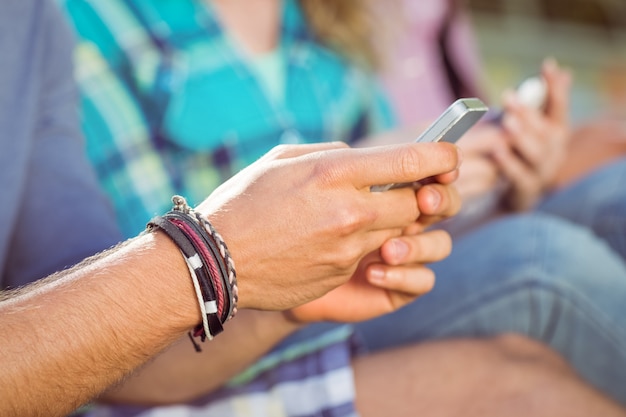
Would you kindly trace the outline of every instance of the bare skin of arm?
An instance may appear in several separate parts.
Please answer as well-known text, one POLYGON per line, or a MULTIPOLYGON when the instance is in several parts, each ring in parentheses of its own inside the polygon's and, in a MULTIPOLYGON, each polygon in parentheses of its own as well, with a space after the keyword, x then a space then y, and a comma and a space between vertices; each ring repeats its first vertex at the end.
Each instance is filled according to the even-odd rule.
MULTIPOLYGON (((418 220, 405 229, 403 236, 390 240, 364 258, 348 283, 318 299, 290 310, 287 318, 282 312, 242 311, 233 322, 228 322, 223 333, 211 343, 203 345, 203 352, 196 354, 187 338, 182 338, 148 365, 139 370, 122 384, 113 388, 100 397, 101 402, 149 405, 167 404, 192 400, 219 387, 255 361, 284 338, 307 323, 321 321, 352 322, 365 320, 393 310, 413 300, 418 296, 429 291, 434 284, 434 273, 423 264, 442 259, 449 254, 451 243, 448 235, 441 231, 422 233, 424 228, 457 212, 461 206, 455 189, 441 184, 432 184, 419 190, 416 195, 420 215, 418 220), (208 360, 215 357, 223 358, 218 362, 208 360)), ((445 183, 447 177, 441 176, 441 180, 445 183)))
MULTIPOLYGON (((349 322, 368 319, 391 308, 383 305, 373 308, 364 301, 368 294, 360 294, 352 303, 346 302, 352 298, 341 293, 357 291, 346 284, 318 300, 290 310, 288 319, 283 313, 247 310, 239 313, 235 320, 227 324, 224 333, 210 343, 203 345, 203 351, 198 353, 193 350, 188 338, 183 337, 146 366, 136 372, 121 385, 114 387, 100 398, 102 402, 150 405, 168 404, 192 400, 219 387, 250 365, 284 338, 307 323, 324 319, 349 322), (211 361, 216 357, 221 358, 219 362, 211 361), (338 297, 344 302, 335 302, 338 297)), ((412 300, 417 295, 428 292, 434 284, 434 276, 431 270, 420 264, 415 259, 419 258, 424 262, 443 258, 448 254, 450 243, 448 236, 438 231, 427 235, 406 236, 389 242, 384 247, 385 264, 378 253, 372 253, 362 262, 359 268, 364 276, 374 268, 384 272, 373 285, 369 289, 377 292, 380 287, 406 292, 406 300, 412 300)), ((453 210, 454 203, 444 196, 441 206, 453 210)))
MULTIPOLYGON (((198 208, 224 237, 238 266, 240 309, 280 310, 304 304, 347 282, 354 273, 362 258, 391 239, 402 236, 402 229, 419 216, 415 193, 409 189, 383 193, 370 193, 369 186, 379 183, 412 181, 417 178, 455 171, 459 163, 456 147, 444 145, 390 147, 366 150, 353 150, 340 143, 308 146, 279 147, 220 187, 198 208)), ((4 393, 0 406, 0 415, 64 415, 120 380, 179 338, 199 321, 200 315, 186 266, 177 248, 162 234, 155 232, 140 237, 68 271, 8 295, 0 304, 0 357, 4 365, 0 378, 0 391, 4 393)), ((393 290, 382 290, 374 296, 390 311, 408 301, 395 295, 393 290)))
POLYGON ((95 396, 104 388, 115 383, 183 334, 199 320, 199 310, 192 302, 194 293, 181 256, 177 248, 163 234, 144 235, 109 254, 82 267, 49 279, 23 295, 0 303, 0 356, 4 365, 0 378, 3 396, 0 406, 3 415, 63 415, 95 396), (61 402, 58 398, 73 398, 68 403, 61 402), (128 294, 135 294, 135 300, 128 300, 128 294), (148 296, 150 300, 138 300, 143 296, 148 296))
POLYGON ((247 310, 239 312, 233 321, 226 324, 224 332, 211 342, 202 345, 202 352, 195 352, 188 338, 184 336, 174 343, 164 352, 132 375, 119 386, 115 386, 100 397, 99 401, 111 403, 151 405, 166 404, 189 401, 215 389, 253 363, 282 339, 302 326, 286 319, 283 313, 247 310), (220 358, 219 362, 213 359, 220 358))

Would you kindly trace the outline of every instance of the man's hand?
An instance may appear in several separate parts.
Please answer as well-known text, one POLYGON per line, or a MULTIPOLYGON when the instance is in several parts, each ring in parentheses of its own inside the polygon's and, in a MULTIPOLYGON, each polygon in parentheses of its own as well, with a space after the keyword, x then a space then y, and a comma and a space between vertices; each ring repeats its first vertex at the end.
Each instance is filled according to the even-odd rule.
MULTIPOLYGON (((372 185, 413 181, 448 173, 453 177, 460 161, 457 147, 449 144, 408 144, 361 149, 350 149, 345 144, 279 146, 220 187, 196 209, 202 213, 210 213, 209 219, 224 238, 236 263, 239 287, 239 307, 282 310, 306 303, 323 295, 348 281, 365 255, 378 249, 388 240, 402 236, 404 230, 420 217, 419 199, 428 199, 428 187, 417 193, 409 188, 375 193, 368 191, 372 185), (242 213, 235 218, 225 215, 230 212, 242 213)), ((442 244, 441 254, 449 252, 449 243, 444 240, 442 244)))

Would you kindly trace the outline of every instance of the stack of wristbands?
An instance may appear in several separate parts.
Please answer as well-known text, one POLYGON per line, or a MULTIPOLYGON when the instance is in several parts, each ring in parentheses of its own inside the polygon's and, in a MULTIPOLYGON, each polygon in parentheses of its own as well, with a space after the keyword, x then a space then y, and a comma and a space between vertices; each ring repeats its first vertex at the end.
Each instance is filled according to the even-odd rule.
POLYGON ((192 280, 202 315, 202 323, 198 324, 189 334, 196 350, 201 351, 200 347, 193 338, 199 338, 203 342, 212 338, 223 331, 223 324, 236 314, 236 307, 238 298, 236 277, 234 263, 222 238, 207 220, 188 206, 184 198, 176 195, 171 199, 174 205, 173 209, 164 215, 153 218, 147 225, 148 231, 158 228, 165 232, 169 237, 179 248, 187 264, 192 280))

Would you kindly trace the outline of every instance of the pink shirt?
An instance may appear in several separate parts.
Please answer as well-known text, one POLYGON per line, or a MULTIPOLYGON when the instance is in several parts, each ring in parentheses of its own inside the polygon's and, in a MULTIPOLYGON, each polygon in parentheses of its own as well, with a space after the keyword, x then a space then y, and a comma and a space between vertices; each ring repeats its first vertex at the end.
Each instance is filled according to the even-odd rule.
MULTIPOLYGON (((458 97, 452 97, 438 42, 440 31, 448 12, 448 2, 444 0, 403 0, 398 2, 404 9, 400 14, 404 19, 404 30, 397 36, 389 51, 389 58, 382 75, 382 81, 389 95, 400 125, 426 123, 433 120, 458 97)), ((457 14, 452 23, 448 46, 457 73, 463 78, 463 82, 473 91, 480 91, 478 84, 480 70, 479 57, 470 22, 466 16, 457 14)))

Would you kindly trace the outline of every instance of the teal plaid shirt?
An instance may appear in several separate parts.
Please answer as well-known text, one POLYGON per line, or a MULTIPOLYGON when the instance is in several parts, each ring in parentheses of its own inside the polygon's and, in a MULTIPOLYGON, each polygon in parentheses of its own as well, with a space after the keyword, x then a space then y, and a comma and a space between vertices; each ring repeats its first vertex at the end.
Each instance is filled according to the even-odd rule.
POLYGON ((197 204, 222 182, 278 144, 330 141, 352 142, 360 137, 389 126, 391 122, 390 110, 371 74, 347 62, 343 57, 318 43, 307 27, 297 0, 284 0, 280 51, 285 67, 285 98, 280 104, 268 97, 254 72, 223 30, 207 2, 198 0, 62 0, 62 4, 77 34, 76 71, 82 97, 82 112, 88 152, 104 188, 113 199, 120 225, 127 236, 135 236, 152 216, 168 211, 172 194, 183 194, 191 204, 197 204))

